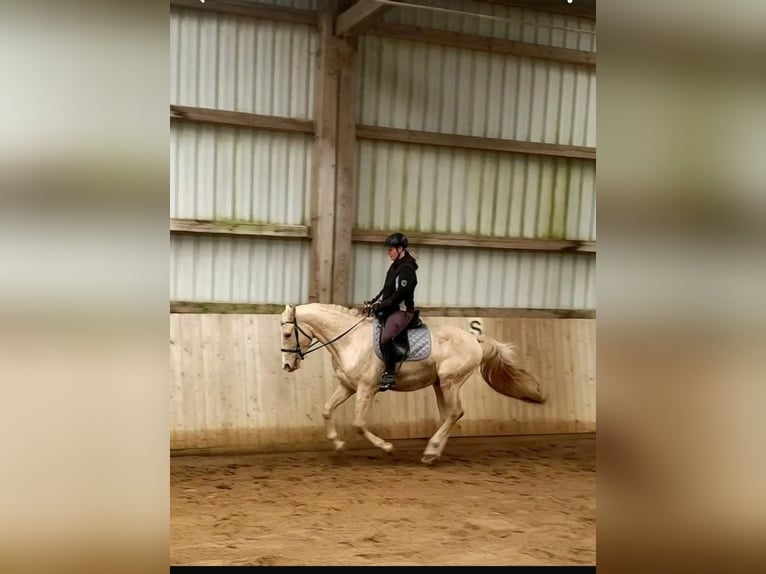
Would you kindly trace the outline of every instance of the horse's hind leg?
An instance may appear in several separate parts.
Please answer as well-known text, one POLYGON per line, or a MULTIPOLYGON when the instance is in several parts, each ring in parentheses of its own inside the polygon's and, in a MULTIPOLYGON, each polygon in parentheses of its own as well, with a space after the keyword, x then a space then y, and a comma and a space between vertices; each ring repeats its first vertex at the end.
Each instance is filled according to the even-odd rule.
POLYGON ((355 393, 354 391, 339 383, 331 396, 324 406, 322 415, 325 420, 325 425, 327 438, 333 441, 336 450, 341 450, 345 446, 345 442, 338 439, 338 434, 332 417, 335 410, 339 406, 355 393))
POLYGON ((443 399, 443 412, 445 416, 441 425, 430 439, 421 460, 425 463, 430 463, 439 458, 444 450, 450 433, 453 427, 464 414, 459 394, 462 385, 468 377, 456 382, 442 379, 444 382, 441 386, 441 392, 443 399))
POLYGON ((357 429, 359 433, 364 435, 373 445, 387 452, 393 451, 393 445, 371 432, 367 427, 365 419, 371 405, 373 397, 377 389, 377 383, 373 383, 373 386, 363 385, 360 384, 357 389, 357 395, 355 409, 355 415, 353 424, 357 429))
POLYGON ((437 405, 439 414, 439 421, 441 425, 445 420, 445 414, 444 397, 440 382, 437 381, 433 386, 434 391, 436 398, 437 405))

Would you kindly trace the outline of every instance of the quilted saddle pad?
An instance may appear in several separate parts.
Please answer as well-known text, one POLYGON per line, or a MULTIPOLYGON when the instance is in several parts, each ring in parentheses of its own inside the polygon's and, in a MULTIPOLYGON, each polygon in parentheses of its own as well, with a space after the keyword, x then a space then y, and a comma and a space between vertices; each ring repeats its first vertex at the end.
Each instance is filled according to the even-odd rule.
MULTIPOLYGON (((426 359, 431 354, 431 336, 429 327, 424 323, 422 326, 414 329, 408 329, 407 332, 409 343, 409 354, 404 361, 417 361, 426 359)), ((380 321, 373 321, 373 346, 376 354, 379 359, 383 360, 379 342, 382 326, 380 321)))

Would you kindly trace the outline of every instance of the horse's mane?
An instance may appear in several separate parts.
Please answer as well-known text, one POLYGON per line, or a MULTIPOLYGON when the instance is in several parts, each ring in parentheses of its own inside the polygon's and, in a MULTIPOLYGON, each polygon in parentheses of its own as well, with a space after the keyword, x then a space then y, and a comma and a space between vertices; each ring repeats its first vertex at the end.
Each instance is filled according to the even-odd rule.
POLYGON ((352 307, 351 308, 336 304, 321 304, 326 308, 337 311, 352 317, 362 317, 363 315, 359 309, 352 307))

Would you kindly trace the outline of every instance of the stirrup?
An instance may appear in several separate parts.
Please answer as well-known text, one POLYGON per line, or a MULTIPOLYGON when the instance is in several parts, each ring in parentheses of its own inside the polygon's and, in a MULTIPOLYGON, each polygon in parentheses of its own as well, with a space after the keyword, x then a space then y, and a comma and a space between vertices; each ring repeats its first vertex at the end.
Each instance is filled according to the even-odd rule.
POLYGON ((391 389, 395 384, 395 372, 386 372, 384 371, 380 378, 379 387, 379 391, 383 392, 391 389))

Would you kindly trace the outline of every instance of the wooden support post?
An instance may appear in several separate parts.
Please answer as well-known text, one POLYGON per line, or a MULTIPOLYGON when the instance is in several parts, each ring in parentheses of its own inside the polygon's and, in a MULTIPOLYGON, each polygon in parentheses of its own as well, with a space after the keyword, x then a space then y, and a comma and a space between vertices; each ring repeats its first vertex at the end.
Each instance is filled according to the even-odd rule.
POLYGON ((337 39, 334 35, 333 30, 338 8, 337 0, 323 0, 319 5, 319 46, 316 64, 315 117, 316 133, 313 153, 311 207, 311 237, 309 300, 330 304, 332 297, 335 220, 338 95, 338 68, 337 39))
POLYGON ((358 42, 357 37, 350 37, 340 42, 339 63, 340 74, 338 99, 337 160, 337 178, 335 224, 335 246, 334 250, 332 302, 341 305, 349 305, 351 300, 352 231, 354 226, 356 197, 356 133, 357 89, 356 57, 358 42))

